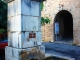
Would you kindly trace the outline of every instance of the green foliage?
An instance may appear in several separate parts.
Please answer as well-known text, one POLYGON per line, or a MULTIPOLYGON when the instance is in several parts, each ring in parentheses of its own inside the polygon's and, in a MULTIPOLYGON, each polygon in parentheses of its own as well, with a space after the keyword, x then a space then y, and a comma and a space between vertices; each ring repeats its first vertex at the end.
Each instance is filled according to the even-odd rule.
POLYGON ((4 29, 0 29, 0 34, 6 33, 6 30, 4 29))
POLYGON ((50 19, 47 17, 45 18, 41 17, 41 22, 42 26, 46 24, 50 23, 50 19))
POLYGON ((5 3, 1 0, 0 1, 0 28, 8 29, 7 28, 7 4, 5 3))
MULTIPOLYGON (((42 17, 41 18, 41 22, 42 26, 46 24, 50 23, 50 20, 47 16, 46 18, 42 17)), ((41 4, 41 12, 43 10, 44 6, 43 1, 41 4)))
POLYGON ((43 1, 41 4, 41 12, 43 10, 44 6, 43 1))

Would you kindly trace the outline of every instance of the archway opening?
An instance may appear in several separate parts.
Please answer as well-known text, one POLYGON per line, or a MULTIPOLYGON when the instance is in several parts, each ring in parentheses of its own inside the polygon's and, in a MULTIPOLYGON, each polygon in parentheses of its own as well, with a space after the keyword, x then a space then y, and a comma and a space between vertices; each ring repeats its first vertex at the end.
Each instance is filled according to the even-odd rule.
POLYGON ((54 22, 54 27, 55 25, 54 32, 55 34, 54 33, 55 38, 54 37, 55 41, 69 41, 73 40, 73 18, 70 12, 66 10, 62 10, 58 12, 55 17, 54 22), (57 31, 59 33, 55 33, 57 31), (58 25, 55 24, 58 23, 58 25), (56 31, 56 29, 57 29, 57 30, 56 31))

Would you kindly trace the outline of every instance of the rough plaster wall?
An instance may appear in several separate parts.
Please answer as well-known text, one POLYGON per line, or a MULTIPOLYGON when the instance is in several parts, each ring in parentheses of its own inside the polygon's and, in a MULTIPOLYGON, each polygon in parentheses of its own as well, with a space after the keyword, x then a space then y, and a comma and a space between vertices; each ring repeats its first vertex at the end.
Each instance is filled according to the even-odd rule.
POLYGON ((67 10, 68 11, 72 14, 73 18, 73 34, 74 38, 73 43, 78 44, 76 45, 80 45, 80 0, 48 0, 44 2, 44 8, 42 12, 42 16, 45 17, 47 16, 48 17, 51 19, 51 23, 50 24, 46 24, 46 25, 42 27, 43 40, 48 41, 52 41, 53 40, 54 42, 54 19, 56 15, 59 11, 58 8, 60 3, 60 5, 63 5, 63 10, 67 10))

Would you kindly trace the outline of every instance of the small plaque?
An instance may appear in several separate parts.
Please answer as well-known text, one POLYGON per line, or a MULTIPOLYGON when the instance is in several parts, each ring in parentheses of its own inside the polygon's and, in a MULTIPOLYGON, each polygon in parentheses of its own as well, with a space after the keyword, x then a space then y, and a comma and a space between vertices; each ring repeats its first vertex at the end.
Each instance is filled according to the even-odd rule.
POLYGON ((29 38, 35 38, 36 37, 36 33, 34 33, 33 31, 29 33, 29 38))
POLYGON ((55 22, 55 34, 59 34, 59 23, 57 22, 55 22))

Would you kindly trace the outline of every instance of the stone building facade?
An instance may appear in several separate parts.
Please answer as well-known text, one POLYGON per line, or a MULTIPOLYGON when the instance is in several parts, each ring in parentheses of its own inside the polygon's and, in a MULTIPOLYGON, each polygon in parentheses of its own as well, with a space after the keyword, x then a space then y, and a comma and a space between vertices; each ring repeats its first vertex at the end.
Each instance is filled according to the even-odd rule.
POLYGON ((57 40, 60 41, 60 39, 66 41, 67 39, 67 41, 72 39, 72 43, 79 45, 80 45, 80 0, 46 0, 44 3, 44 7, 42 12, 42 16, 45 17, 49 17, 50 21, 51 20, 50 24, 46 24, 45 26, 42 26, 42 31, 43 37, 42 35, 43 41, 49 42, 47 41, 53 41, 53 42, 57 40), (56 30, 55 23, 58 22, 59 24, 59 34, 55 34, 55 28, 56 30))

